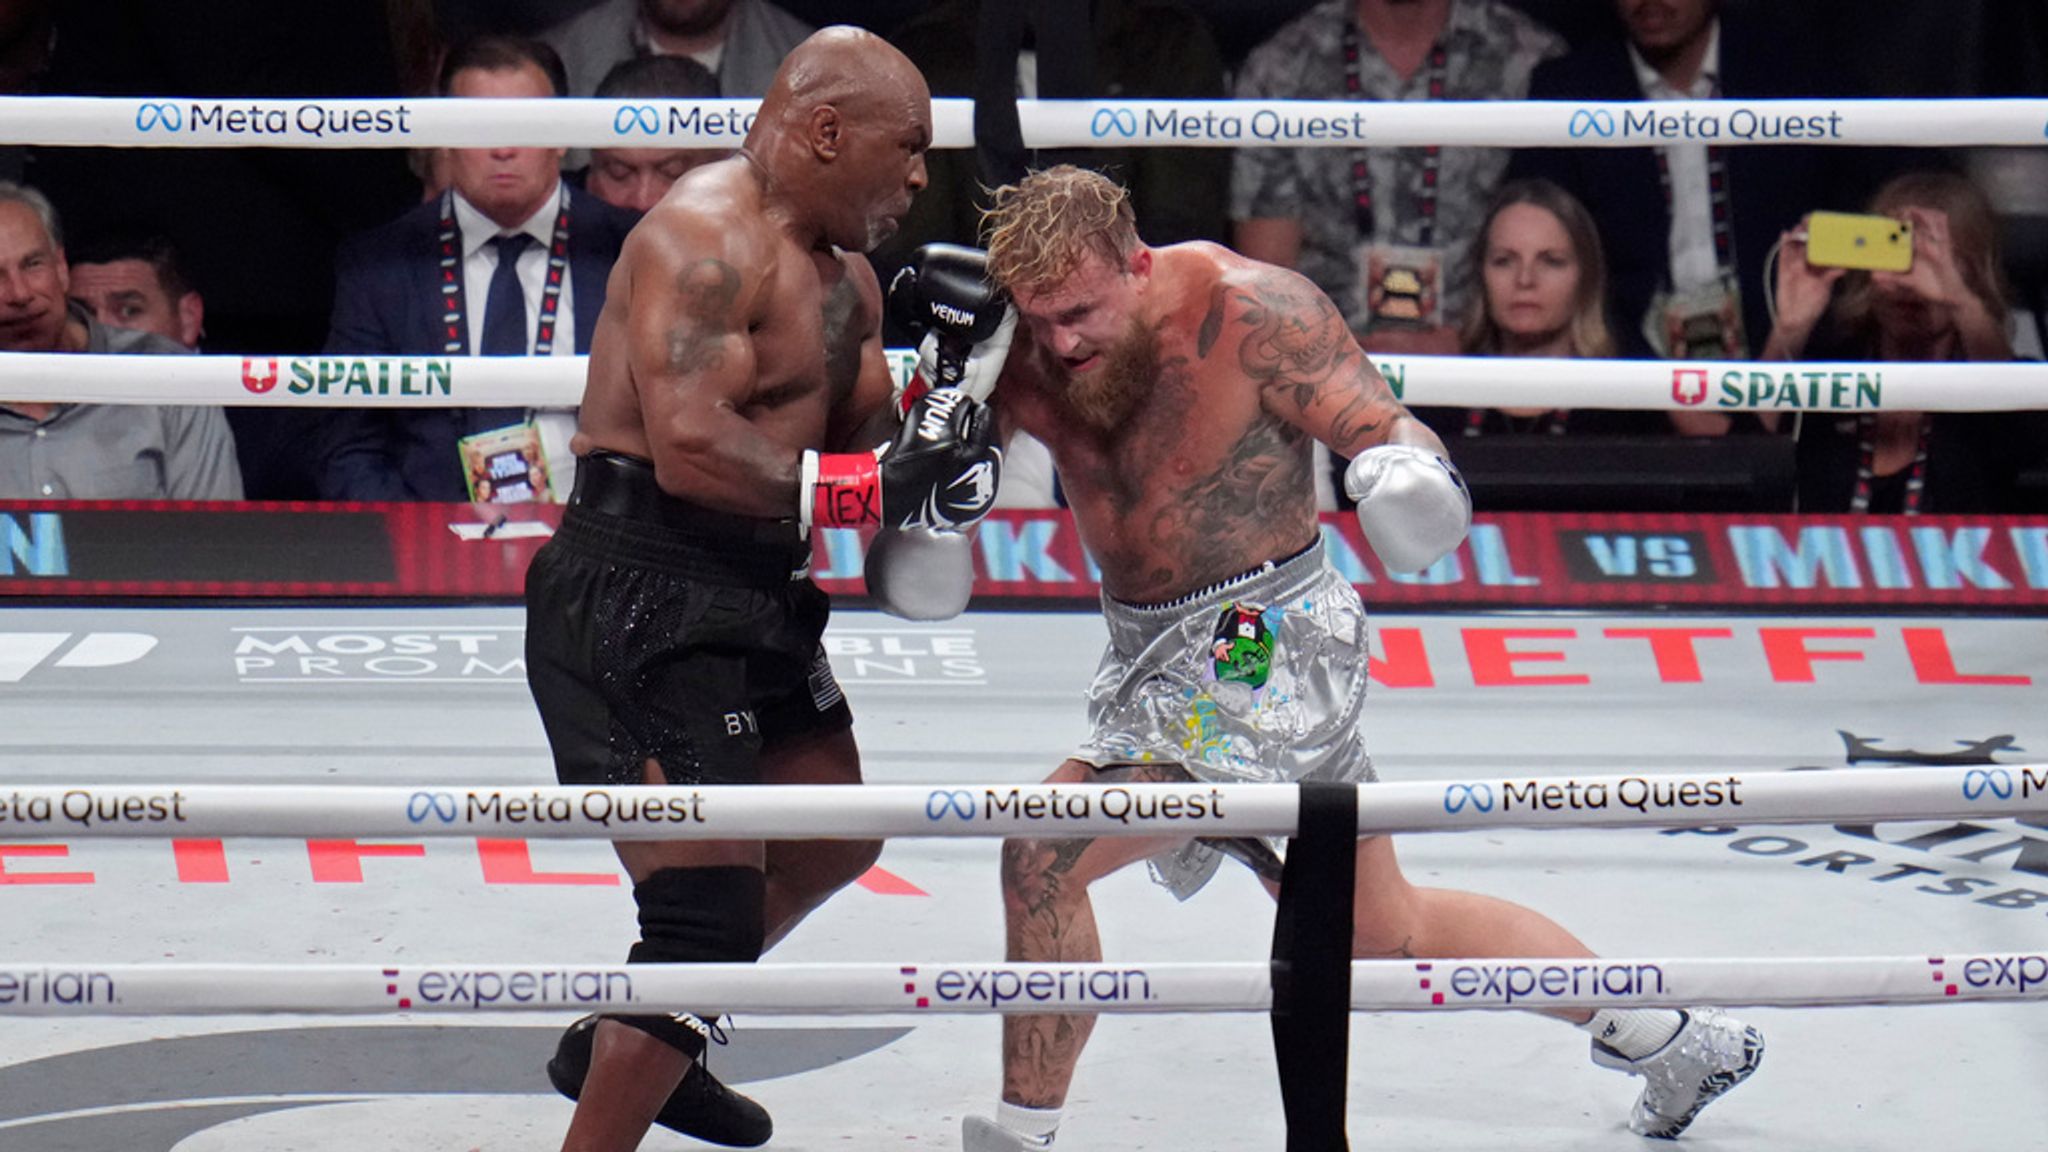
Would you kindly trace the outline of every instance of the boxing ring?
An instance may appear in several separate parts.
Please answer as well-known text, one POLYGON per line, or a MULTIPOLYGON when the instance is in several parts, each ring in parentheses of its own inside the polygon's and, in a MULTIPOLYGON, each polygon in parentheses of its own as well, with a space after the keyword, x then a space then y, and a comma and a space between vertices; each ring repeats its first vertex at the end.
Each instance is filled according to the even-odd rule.
MULTIPOLYGON (((998 1087, 997 1013, 1053 1003, 1105 1012, 1067 1105, 1061 1148, 1277 1148, 1284 1134, 1267 1010, 1274 904, 1243 869, 1227 869, 1185 910, 1132 869, 1096 884, 1106 964, 1034 973, 1003 964, 995 837, 1053 825, 1121 835, 1146 818, 1140 796, 1030 787, 1083 736, 1080 698, 1104 636, 1092 614, 981 611, 935 626, 842 609, 827 636, 873 785, 855 798, 664 789, 661 821, 620 819, 625 793, 558 789, 516 659, 522 613, 507 607, 0 605, 5 774, 0 816, 0 1147, 21 1152, 552 1148, 570 1113, 540 1071, 562 1023, 625 992, 640 1006, 716 991, 739 1018, 711 1066, 777 1115, 776 1149, 955 1147, 961 1114, 988 1110, 998 1087), (818 911, 756 968, 660 974, 617 966, 633 934, 630 895, 604 837, 739 829, 751 834, 891 834, 878 868, 818 911), (252 636, 273 656, 294 636, 356 658, 338 666, 247 659, 252 636), (431 671, 362 658, 396 635, 435 637, 431 671)), ((1383 784, 1360 793, 1361 830, 1398 829, 1410 879, 1515 899, 1556 917, 1608 958, 1595 962, 1359 963, 1353 979, 1347 1121, 1356 1147, 1585 1149, 1634 1146, 1623 1122, 1637 1085, 1587 1063, 1580 1033, 1515 1009, 1581 1003, 1741 1003, 1772 1042, 1766 1069, 1684 1137, 1701 1149, 2012 1148, 2048 1125, 2048 781, 2041 618, 1887 614, 1678 617, 1727 641, 1697 648, 1693 677, 1674 677, 1643 636, 1674 625, 1673 615, 1537 611, 1511 617, 1556 675, 1499 683, 1479 666, 1500 615, 1375 613, 1376 656, 1392 633, 1431 657, 1429 677, 1379 675, 1365 723, 1383 784), (1783 637, 1795 631, 1821 668, 1786 676, 1783 637), (1929 676, 1913 644, 1938 633, 1952 676, 1929 676)), ((67 356, 0 359, 0 398, 64 384, 95 403, 573 404, 575 363, 443 360, 446 387, 427 387, 426 358, 348 359, 326 387, 315 357, 296 391, 291 357, 153 360, 67 356)), ((2044 407, 2038 366, 1772 365, 1769 385, 1749 381, 1759 365, 1691 365, 1737 409, 1769 406, 1785 393, 1861 405, 1856 373, 1884 375, 1871 407, 2044 407)), ((276 102, 290 131, 237 135, 192 102, 24 100, 8 131, 32 143, 363 146, 391 102, 358 102, 314 136, 291 127, 299 102, 276 102)), ((1371 143, 1626 144, 1626 105, 1373 108, 1371 143)), ((1839 143, 2041 143, 2048 100, 1748 109, 1755 115, 1833 117, 1839 143)), ((608 143, 643 123, 612 102, 539 102, 525 109, 410 101, 411 144, 608 143)), ((1294 832, 1294 788, 1207 785, 1154 792, 1150 809, 1242 834, 1294 832)), ((1531 363, 1567 404, 1655 408, 1678 404, 1673 365, 1531 363)), ((1391 361, 1411 403, 1497 404, 1501 361, 1391 361)), ((1174 119, 1139 102, 1045 109, 1044 145, 1144 134, 1174 119)), ((961 145, 962 109, 941 107, 940 141, 961 145)), ((657 1128, 646 1149, 704 1147, 657 1128)))

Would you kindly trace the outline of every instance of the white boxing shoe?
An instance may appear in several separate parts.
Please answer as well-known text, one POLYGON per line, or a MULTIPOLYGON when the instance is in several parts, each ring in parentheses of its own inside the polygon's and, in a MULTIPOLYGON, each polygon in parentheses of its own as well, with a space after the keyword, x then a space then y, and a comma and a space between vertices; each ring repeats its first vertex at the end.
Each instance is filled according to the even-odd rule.
POLYGON ((969 1115, 964 1118, 962 1128, 962 1152, 1040 1152, 1048 1146, 1039 1144, 984 1117, 969 1115))
POLYGON ((1695 1008, 1682 1011, 1683 1020, 1679 1031, 1661 1049, 1634 1061, 1596 1039, 1592 1044, 1592 1058, 1597 1065, 1644 1077, 1645 1085, 1631 1115, 1630 1126, 1636 1134, 1659 1139, 1675 1139, 1707 1105, 1749 1077, 1760 1064, 1766 1042, 1760 1032, 1714 1008, 1695 1008))

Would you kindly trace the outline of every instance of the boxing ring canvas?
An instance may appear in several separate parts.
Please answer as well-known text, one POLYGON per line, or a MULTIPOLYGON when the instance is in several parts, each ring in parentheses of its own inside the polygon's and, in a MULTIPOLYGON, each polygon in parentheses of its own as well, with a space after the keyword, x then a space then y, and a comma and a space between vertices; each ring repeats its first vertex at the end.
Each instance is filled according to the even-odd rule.
MULTIPOLYGON (((1386 780, 2039 761, 2048 750, 2047 620, 2027 618, 1525 614, 1377 616, 1368 742, 1386 780)), ((0 753, 18 784, 183 782, 443 785, 552 783, 549 760, 519 666, 522 614, 515 608, 244 608, 0 610, 0 753)), ((11 841, 0 822, 0 958, 77 962, 619 962, 632 938, 633 910, 608 846, 591 841, 11 841)), ((553 1149, 571 1112, 541 1071, 564 1017, 481 1012, 472 1018, 188 1017, 55 1020, 0 1017, 0 1148, 13 1152, 269 1152, 553 1149)), ((2048 952, 2048 826, 1986 821, 1415 835, 1400 842, 1411 879, 1495 894, 1540 908, 1612 957, 2048 952)), ((1771 1042, 1761 1074, 1706 1112, 1683 1140, 1698 1150, 2003 1149, 2031 1145, 2048 1124, 2048 1013, 2027 1003, 1741 1011, 1771 1042)), ((882 783, 1031 782, 1045 775, 1083 734, 1082 694, 1103 636, 1091 614, 980 612, 930 627, 851 610, 837 615, 827 643, 855 711, 869 780, 882 783)), ((1359 1014, 1353 1021, 1350 1133, 1356 1149, 1632 1149, 1624 1118, 1639 1085, 1589 1063, 1584 1034, 1538 1016, 1492 1012, 1359 1014)), ((908 1015, 738 1018, 711 1066, 776 1114, 775 1149, 956 1148, 961 1114, 989 1110, 999 1087, 997 1019, 908 1015)), ((1081 1065, 1058 1146, 1070 1149, 1278 1148, 1283 1127, 1266 1020, 1255 1014, 1105 1016, 1081 1065)), ((807 921, 763 962, 1001 959, 995 840, 893 842, 876 870, 807 921)), ((1262 960, 1273 904, 1234 866, 1185 906, 1133 869, 1095 888, 1108 959, 1262 960)), ((657 1128, 646 1149, 705 1147, 657 1128)))

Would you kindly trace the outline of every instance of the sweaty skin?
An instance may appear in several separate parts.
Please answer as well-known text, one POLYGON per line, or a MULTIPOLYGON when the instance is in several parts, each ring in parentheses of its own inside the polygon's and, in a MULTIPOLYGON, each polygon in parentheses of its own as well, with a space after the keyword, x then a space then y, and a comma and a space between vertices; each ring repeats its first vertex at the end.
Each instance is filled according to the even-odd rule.
MULTIPOLYGON (((1152 281, 1136 323, 1157 337, 1157 369, 1125 417, 1107 431, 1076 419, 1064 392, 1075 373, 1038 338, 995 393, 1004 418, 1047 444, 1055 459, 1081 538, 1101 568, 1105 591, 1122 601, 1155 603, 1201 589, 1308 546, 1317 533, 1311 442, 1319 437, 1345 456, 1391 440, 1442 450, 1428 430, 1410 418, 1362 352, 1329 299, 1296 273, 1246 259, 1216 245, 1199 242, 1153 249, 1152 281)), ((1085 371, 1109 371, 1100 358, 1085 371)))
POLYGON ((762 184, 751 161, 737 157, 692 171, 633 231, 609 280, 608 297, 621 305, 606 309, 595 328, 576 453, 606 449, 653 460, 665 491, 708 506, 767 518, 794 514, 797 485, 794 448, 835 446, 847 440, 853 424, 885 404, 887 379, 879 334, 881 292, 867 259, 829 247, 804 247, 775 225, 762 208, 762 184))
POLYGON ((827 31, 794 52, 757 116, 756 128, 738 155, 688 172, 630 234, 608 281, 608 301, 593 336, 576 453, 605 449, 653 460, 661 488, 672 495, 726 511, 775 519, 796 513, 800 450, 871 446, 886 438, 890 378, 880 336, 881 293, 874 272, 863 255, 893 232, 926 180, 924 154, 932 139, 929 92, 913 66, 873 37, 827 31))
MULTIPOLYGON (((913 64, 878 37, 847 27, 816 32, 784 59, 740 154, 689 172, 631 233, 609 279, 607 300, 595 327, 575 452, 606 450, 650 460, 662 491, 697 505, 769 521, 796 518, 803 450, 863 450, 884 442, 895 424, 880 331, 881 292, 864 254, 893 232, 927 178, 923 155, 931 140, 930 92, 913 64)), ((620 841, 614 847, 636 885, 663 870, 738 866, 764 873, 763 942, 771 945, 813 908, 871 866, 879 846, 862 842, 620 841)), ((590 1065, 562 1152, 622 1152, 637 1147, 690 1066, 688 1055, 648 1033, 607 1018, 592 1032, 590 1065)), ((756 768, 763 785, 859 783, 859 758, 850 729, 796 736, 761 749, 756 768)), ((652 759, 642 766, 648 784, 666 783, 663 765, 652 759)))

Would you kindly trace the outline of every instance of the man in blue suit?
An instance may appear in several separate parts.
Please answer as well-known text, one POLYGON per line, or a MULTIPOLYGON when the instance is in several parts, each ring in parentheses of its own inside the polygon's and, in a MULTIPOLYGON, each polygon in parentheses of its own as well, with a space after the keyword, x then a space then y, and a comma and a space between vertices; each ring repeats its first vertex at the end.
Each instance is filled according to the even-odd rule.
MULTIPOLYGON (((337 292, 327 348, 330 353, 369 355, 570 355, 584 352, 605 299, 606 279, 637 216, 570 187, 560 179, 561 149, 496 147, 448 151, 449 188, 398 219, 348 241, 337 258, 337 292)), ((328 499, 379 500, 560 499, 573 479, 573 409, 338 409, 326 426, 321 447, 321 496, 328 499)), ((562 95, 567 87, 559 57, 543 43, 514 37, 484 36, 454 48, 441 71, 440 92, 453 97, 543 98, 562 95)))

